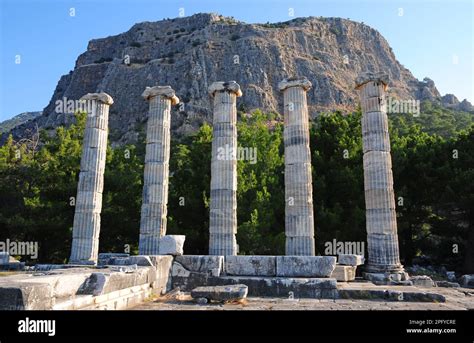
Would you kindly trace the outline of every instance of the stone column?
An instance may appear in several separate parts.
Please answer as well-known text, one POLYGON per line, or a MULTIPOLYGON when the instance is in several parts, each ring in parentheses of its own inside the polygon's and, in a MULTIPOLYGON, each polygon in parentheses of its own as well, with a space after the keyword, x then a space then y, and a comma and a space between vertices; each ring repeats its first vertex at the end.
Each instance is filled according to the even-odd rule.
POLYGON ((169 86, 156 86, 154 87, 147 87, 142 95, 145 99, 149 101, 149 109, 146 138, 146 149, 143 194, 143 198, 141 212, 140 235, 139 240, 139 255, 159 255, 159 239, 166 234, 168 189, 170 146, 170 126, 171 106, 179 103, 179 99, 175 95, 174 90, 169 86))
POLYGON ((311 87, 311 82, 305 78, 300 79, 287 79, 280 82, 279 87, 284 96, 284 134, 285 156, 285 213, 286 255, 300 255, 315 256, 314 222, 312 192, 311 157, 309 143, 309 122, 306 93, 311 87))
POLYGON ((388 82, 388 76, 384 74, 364 73, 357 78, 356 85, 360 99, 363 116, 362 121, 363 157, 366 215, 366 223, 368 247, 368 263, 366 267, 366 273, 397 273, 403 271, 403 266, 400 264, 394 191, 388 127, 388 118, 386 112, 386 105, 385 94, 388 82))
POLYGON ((97 263, 99 243, 100 223, 100 216, 102 204, 102 196, 107 144, 109 106, 113 104, 113 100, 111 96, 105 93, 89 93, 81 98, 82 101, 87 101, 88 114, 85 127, 78 188, 75 209, 73 228, 72 247, 70 259, 70 264, 84 264, 93 265, 97 263))
POLYGON ((236 255, 238 250, 235 236, 237 232, 237 155, 237 121, 236 98, 242 95, 239 85, 234 81, 228 82, 214 82, 209 88, 209 93, 213 100, 213 133, 211 167, 210 206, 209 255, 236 255))

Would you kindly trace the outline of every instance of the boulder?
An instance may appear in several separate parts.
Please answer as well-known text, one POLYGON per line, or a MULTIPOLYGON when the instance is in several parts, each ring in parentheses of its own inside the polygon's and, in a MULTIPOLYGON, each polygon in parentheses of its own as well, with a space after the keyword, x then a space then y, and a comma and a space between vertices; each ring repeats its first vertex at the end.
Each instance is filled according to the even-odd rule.
POLYGON ((221 302, 226 301, 234 301, 241 300, 247 297, 248 291, 248 287, 243 284, 235 284, 237 285, 214 286, 197 287, 191 291, 191 297, 195 299, 200 299, 204 298, 210 301, 217 301, 221 302))
POLYGON ((330 277, 336 266, 336 257, 330 256, 276 256, 276 262, 277 276, 290 277, 330 277))
POLYGON ((183 246, 184 248, 185 236, 183 235, 166 235, 161 237, 159 243, 159 255, 171 255, 176 256, 183 255, 184 251, 183 246))
POLYGON ((448 281, 452 282, 456 282, 456 275, 454 271, 446 271, 446 276, 448 280, 448 281))

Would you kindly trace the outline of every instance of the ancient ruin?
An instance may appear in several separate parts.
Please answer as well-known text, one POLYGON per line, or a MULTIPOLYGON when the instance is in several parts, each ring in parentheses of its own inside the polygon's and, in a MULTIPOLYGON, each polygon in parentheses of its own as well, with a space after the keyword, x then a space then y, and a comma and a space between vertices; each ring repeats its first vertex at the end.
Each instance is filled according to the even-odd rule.
POLYGON ((143 255, 155 255, 159 254, 159 240, 166 234, 167 212, 170 145, 170 126, 171 106, 180 102, 174 91, 170 86, 157 86, 146 88, 142 95, 149 103, 149 111, 146 136, 146 149, 144 175, 143 198, 141 213, 139 248, 139 253, 143 255))
POLYGON ((400 263, 394 191, 387 115, 385 107, 385 94, 388 83, 388 76, 384 74, 365 73, 359 76, 356 81, 356 87, 359 93, 362 111, 363 160, 366 210, 366 221, 368 248, 368 263, 365 270, 369 278, 373 274, 391 273, 396 280, 401 281, 406 280, 403 271, 403 267, 400 263))
POLYGON ((237 162, 236 158, 237 148, 237 119, 236 98, 243 95, 239 85, 234 81, 228 82, 214 82, 209 88, 209 93, 213 100, 213 139, 212 144, 210 202, 209 235, 209 255, 237 255, 238 250, 235 236, 237 232, 237 162))
POLYGON ((279 89, 283 92, 284 100, 284 135, 285 157, 285 215, 286 255, 298 255, 315 256, 313 203, 312 192, 311 157, 309 142, 309 122, 306 93, 311 87, 311 83, 305 78, 300 79, 286 79, 279 83, 279 89))
MULTIPOLYGON (((387 116, 384 106, 388 79, 382 74, 365 73, 356 80, 362 106, 363 160, 367 224, 368 262, 361 255, 315 256, 315 247, 309 121, 306 94, 312 84, 307 78, 290 78, 279 82, 279 89, 283 92, 285 165, 285 218, 286 256, 238 256, 237 234, 237 98, 243 94, 235 81, 213 83, 208 89, 213 102, 213 130, 211 170, 209 233, 209 255, 184 255, 185 235, 166 235, 170 146, 171 108, 180 101, 170 86, 147 87, 142 95, 149 103, 139 245, 139 255, 131 256, 127 253, 98 253, 101 205, 107 141, 108 111, 114 100, 105 93, 88 94, 81 99, 93 102, 85 130, 74 222, 72 249, 69 265, 35 265, 33 271, 40 271, 32 284, 30 275, 10 276, 0 280, 0 294, 11 292, 0 301, 0 309, 127 309, 143 302, 147 298, 171 292, 189 292, 196 303, 203 306, 218 301, 241 300, 248 296, 259 297, 330 299, 378 299, 398 301, 446 302, 445 296, 437 293, 422 291, 413 286, 434 287, 435 283, 428 277, 414 277, 411 281, 400 263, 387 116), (363 267, 364 275, 370 282, 354 286, 358 266, 363 267), (379 290, 375 285, 404 285, 412 288, 379 290)), ((0 264, 11 269, 25 268, 24 264, 13 263, 7 253, 0 256, 0 264)), ((472 279, 465 279, 466 285, 472 283, 472 279)))
POLYGON ((100 216, 102 205, 102 193, 104 184, 103 180, 104 176, 107 143, 109 107, 113 104, 113 100, 111 96, 105 93, 94 93, 83 96, 81 100, 90 102, 91 113, 88 113, 85 130, 77 195, 75 205, 75 211, 73 229, 72 246, 70 260, 70 264, 96 264, 98 256, 100 227, 100 216))

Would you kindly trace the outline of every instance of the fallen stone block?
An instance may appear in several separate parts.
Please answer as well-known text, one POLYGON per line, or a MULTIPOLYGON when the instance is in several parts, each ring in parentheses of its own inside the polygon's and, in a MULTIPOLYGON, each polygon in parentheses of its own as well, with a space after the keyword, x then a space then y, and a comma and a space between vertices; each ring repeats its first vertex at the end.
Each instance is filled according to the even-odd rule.
POLYGON ((235 285, 211 286, 197 287, 191 291, 191 297, 195 299, 204 298, 210 301, 216 301, 220 302, 227 301, 236 301, 241 300, 246 298, 248 293, 248 286, 241 284, 237 284, 235 285))
POLYGON ((460 283, 462 287, 469 288, 474 288, 474 274, 466 274, 461 277, 460 283))
POLYGON ((185 237, 184 235, 166 235, 161 237, 159 241, 159 255, 171 255, 176 256, 183 255, 184 251, 184 247, 185 237))
POLYGON ((456 275, 454 271, 446 271, 446 276, 448 279, 448 281, 452 282, 456 282, 456 275))
POLYGON ((356 272, 356 266, 346 265, 336 265, 335 269, 334 270, 331 275, 331 278, 334 278, 338 281, 343 282, 353 281, 355 280, 356 272))
POLYGON ((444 281, 436 281, 436 286, 439 287, 456 288, 460 287, 460 284, 456 282, 444 281))
POLYGON ((338 264, 342 265, 346 265, 353 266, 363 265, 365 260, 363 256, 362 255, 348 254, 339 254, 338 257, 338 264))
POLYGON ((423 275, 419 275, 415 276, 411 276, 410 279, 414 286, 423 287, 435 287, 435 283, 433 281, 429 276, 423 275))
POLYGON ((246 276, 276 276, 276 256, 245 256, 225 256, 225 272, 227 275, 246 276))
POLYGON ((185 269, 192 272, 206 273, 215 276, 219 276, 224 270, 224 256, 197 255, 183 255, 175 257, 175 262, 177 262, 185 269))
POLYGON ((336 257, 330 256, 276 256, 276 262, 277 276, 296 277, 329 277, 334 270, 336 265, 336 257))

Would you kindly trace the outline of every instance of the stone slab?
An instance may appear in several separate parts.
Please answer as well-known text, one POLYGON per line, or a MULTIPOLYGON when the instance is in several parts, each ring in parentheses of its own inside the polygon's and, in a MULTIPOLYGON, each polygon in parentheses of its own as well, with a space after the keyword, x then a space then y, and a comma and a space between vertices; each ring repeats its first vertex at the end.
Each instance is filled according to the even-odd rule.
POLYGON ((248 286, 241 284, 234 285, 214 286, 206 286, 194 288, 191 292, 191 297, 195 299, 204 298, 211 301, 220 301, 218 302, 227 301, 236 301, 241 300, 246 298, 248 293, 248 286))
POLYGON ((338 264, 343 265, 356 266, 365 264, 364 263, 365 259, 364 257, 360 255, 350 254, 339 254, 338 257, 338 264))
POLYGON ((336 265, 336 266, 334 270, 331 275, 331 277, 336 279, 339 282, 344 282, 353 281, 355 280, 356 272, 356 266, 342 265, 336 265))
POLYGON ((456 282, 444 281, 436 281, 436 286, 438 287, 455 288, 459 288, 460 286, 460 284, 456 282))
POLYGON ((418 275, 416 276, 411 276, 409 280, 413 283, 414 286, 425 287, 434 287, 436 286, 432 279, 428 276, 424 275, 418 275))
POLYGON ((248 296, 257 297, 278 297, 290 299, 295 298, 303 298, 332 299, 337 298, 336 279, 330 278, 294 278, 272 277, 257 277, 235 276, 227 276, 218 278, 213 277, 208 280, 210 285, 246 284, 249 290, 248 296))
POLYGON ((182 267, 189 271, 194 272, 205 273, 209 274, 213 276, 219 276, 224 270, 224 256, 198 255, 183 255, 175 257, 175 262, 179 263, 182 267))
POLYGON ((238 256, 225 256, 225 272, 227 275, 246 276, 276 276, 276 256, 245 256, 242 255, 238 256))
POLYGON ((184 254, 184 249, 185 235, 166 235, 161 237, 159 241, 159 255, 169 255, 178 256, 184 254))
POLYGON ((0 285, 0 310, 45 310, 52 309, 53 303, 52 288, 50 284, 44 283, 13 282, 8 285, 0 285))
POLYGON ((150 284, 154 282, 156 278, 156 271, 154 267, 139 267, 131 273, 107 271, 92 273, 88 279, 84 283, 78 291, 77 294, 86 295, 88 294, 96 296, 105 294, 122 289, 145 284, 150 284))
POLYGON ((311 277, 315 278, 322 277, 329 277, 335 268, 336 264, 336 257, 330 256, 276 256, 276 266, 277 276, 294 277, 311 277))

